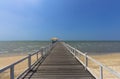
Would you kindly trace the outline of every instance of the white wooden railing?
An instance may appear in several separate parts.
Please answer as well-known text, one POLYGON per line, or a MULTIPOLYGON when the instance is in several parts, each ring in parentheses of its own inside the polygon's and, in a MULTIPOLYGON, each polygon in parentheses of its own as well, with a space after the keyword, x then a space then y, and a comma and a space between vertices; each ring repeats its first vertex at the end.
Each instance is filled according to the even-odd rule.
POLYGON ((103 69, 107 71, 116 77, 114 78, 112 79, 117 79, 115 78, 120 79, 120 73, 119 73, 108 67, 97 61, 91 57, 86 54, 88 53, 83 53, 75 48, 71 46, 70 45, 63 42, 63 44, 74 56, 78 59, 80 63, 82 63, 85 68, 86 69, 97 79, 106 79, 102 76, 104 76, 103 69), (94 73, 96 72, 92 72, 94 71, 89 67, 88 66, 89 61, 92 61, 92 64, 97 64, 99 66, 99 70, 98 73, 99 71, 99 76, 94 73), (81 54, 83 56, 84 60, 83 61, 81 60, 80 59, 81 54))
POLYGON ((1 69, 0 70, 0 74, 5 73, 3 72, 9 69, 10 69, 10 79, 15 79, 15 71, 14 73, 15 69, 15 66, 20 63, 25 62, 23 61, 28 60, 28 65, 27 69, 25 69, 23 73, 22 73, 16 78, 18 79, 25 73, 30 71, 31 69, 34 65, 35 64, 43 58, 48 54, 48 50, 49 51, 53 48, 55 44, 51 44, 45 47, 43 47, 38 51, 32 54, 30 54, 27 56, 12 64, 5 67, 1 69), (36 59, 37 59, 32 65, 32 56, 35 56, 36 54, 36 59), (40 54, 40 58, 39 56, 40 54))

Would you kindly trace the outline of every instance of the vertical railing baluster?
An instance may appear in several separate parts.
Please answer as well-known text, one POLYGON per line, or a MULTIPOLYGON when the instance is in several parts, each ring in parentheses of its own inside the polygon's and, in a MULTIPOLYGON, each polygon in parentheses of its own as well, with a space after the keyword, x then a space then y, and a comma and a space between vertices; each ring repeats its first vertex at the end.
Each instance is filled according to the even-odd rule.
POLYGON ((41 50, 42 48, 41 55, 43 59, 44 56, 44 49, 46 48, 42 47, 41 50))
POLYGON ((75 56, 77 55, 75 54, 75 52, 76 54, 75 49, 73 49, 74 55, 75 56))
POLYGON ((71 51, 74 56, 74 54, 73 49, 71 47, 71 51))
POLYGON ((78 52, 76 51, 77 49, 75 47, 75 54, 77 58, 78 56, 78 52))
POLYGON ((47 50, 47 46, 44 50, 44 54, 43 54, 45 57, 47 50))
POLYGON ((87 69, 88 63, 87 53, 85 53, 85 71, 87 69))
POLYGON ((100 67, 100 79, 103 79, 103 67, 102 66, 98 66, 100 67))
POLYGON ((38 58, 38 53, 40 52, 37 52, 36 56, 37 54, 37 61, 39 57, 38 58))
POLYGON ((28 65, 30 71, 31 68, 31 54, 29 54, 28 57, 28 65))
POLYGON ((46 47, 46 50, 45 55, 46 55, 48 51, 48 47, 46 47))
POLYGON ((77 56, 76 47, 74 50, 75 54, 75 56, 77 56))
POLYGON ((11 66, 10 71, 10 79, 14 79, 14 66, 15 65, 11 66))

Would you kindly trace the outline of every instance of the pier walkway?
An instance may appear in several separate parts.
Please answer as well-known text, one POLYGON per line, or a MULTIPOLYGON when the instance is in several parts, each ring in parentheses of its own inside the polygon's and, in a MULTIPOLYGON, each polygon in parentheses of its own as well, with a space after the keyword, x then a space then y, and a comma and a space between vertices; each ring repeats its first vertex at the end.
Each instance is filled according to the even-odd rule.
POLYGON ((37 64, 35 68, 28 73, 25 77, 21 78, 22 79, 95 79, 88 70, 85 70, 84 66, 73 56, 61 42, 58 42, 56 45, 45 59, 44 61, 39 63, 40 64, 37 64))

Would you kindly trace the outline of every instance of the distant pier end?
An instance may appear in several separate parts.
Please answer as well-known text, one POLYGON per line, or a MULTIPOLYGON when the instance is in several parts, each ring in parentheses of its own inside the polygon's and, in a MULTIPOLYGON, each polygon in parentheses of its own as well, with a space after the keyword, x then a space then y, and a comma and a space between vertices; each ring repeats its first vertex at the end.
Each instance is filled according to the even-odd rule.
POLYGON ((54 37, 52 38, 51 39, 52 43, 58 42, 60 40, 58 38, 54 37))

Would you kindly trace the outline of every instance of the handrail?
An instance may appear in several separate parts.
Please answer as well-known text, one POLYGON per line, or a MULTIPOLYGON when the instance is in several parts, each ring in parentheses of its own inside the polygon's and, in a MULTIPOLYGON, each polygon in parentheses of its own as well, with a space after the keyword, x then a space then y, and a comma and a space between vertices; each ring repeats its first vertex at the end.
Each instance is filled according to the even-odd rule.
POLYGON ((120 78, 120 74, 112 69, 106 66, 92 58, 93 57, 87 56, 87 58, 91 60, 100 66, 101 66, 108 71, 113 74, 117 76, 119 77, 117 78, 120 78))
POLYGON ((27 56, 23 58, 12 64, 5 67, 1 69, 0 68, 0 73, 10 68, 10 67, 15 65, 27 59, 29 57, 27 56))
MULTIPOLYGON (((53 48, 55 44, 51 44, 45 47, 43 47, 38 51, 32 54, 30 54, 27 56, 19 60, 12 64, 5 67, 1 69, 0 68, 0 73, 1 73, 9 69, 10 69, 10 79, 15 79, 15 76, 14 73, 15 75, 14 70, 15 65, 16 65, 22 62, 27 59, 28 59, 28 68, 24 71, 29 71, 31 69, 31 65, 32 66, 40 59, 42 58, 40 57, 38 58, 38 54, 40 53, 42 57, 43 59, 43 57, 47 55, 48 51, 53 48), (36 58, 37 56, 37 60, 32 64, 31 63, 31 59, 32 61, 31 57, 35 55, 36 55, 37 55, 36 58)), ((24 72, 23 71, 23 73, 24 73, 24 72)), ((18 75, 18 77, 19 77, 19 76, 18 75)))
POLYGON ((90 73, 98 79, 103 79, 103 74, 104 76, 103 72, 103 69, 107 70, 109 72, 118 78, 120 78, 120 73, 119 73, 108 67, 97 61, 91 57, 84 53, 83 53, 77 49, 71 46, 70 45, 63 42, 63 44, 76 58, 84 65, 82 66, 86 66, 84 67, 90 71, 88 72, 92 72, 90 73), (88 59, 95 63, 99 66, 100 70, 100 77, 98 78, 92 71, 88 66, 88 59), (77 57, 75 53, 78 53, 84 56, 85 60, 85 63, 82 62, 78 57, 78 55, 77 57))

